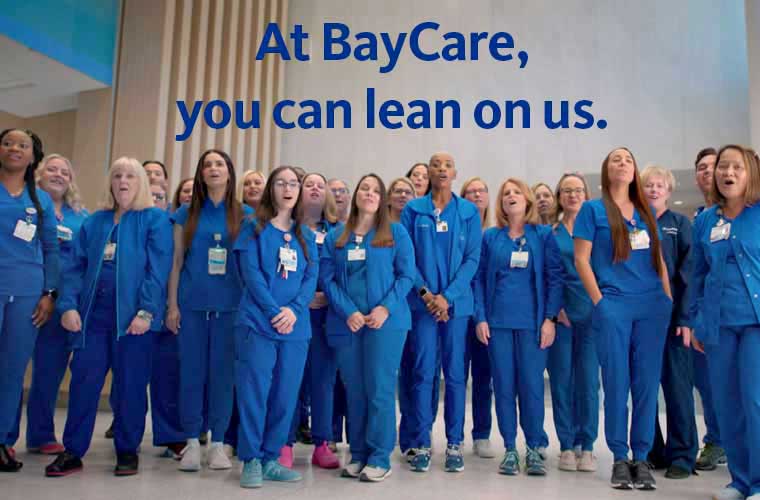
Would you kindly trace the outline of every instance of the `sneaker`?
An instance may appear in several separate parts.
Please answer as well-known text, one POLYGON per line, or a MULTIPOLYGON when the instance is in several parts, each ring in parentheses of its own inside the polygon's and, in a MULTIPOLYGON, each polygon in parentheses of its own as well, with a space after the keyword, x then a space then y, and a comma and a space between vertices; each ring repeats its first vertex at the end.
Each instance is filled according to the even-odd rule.
POLYGON ((360 481, 367 482, 380 482, 382 481, 391 475, 391 469, 389 468, 387 469, 375 466, 369 465, 362 470, 360 477, 360 481))
POLYGON ((55 460, 45 468, 45 475, 48 477, 62 477, 81 471, 83 467, 82 462, 80 458, 66 451, 57 456, 55 460))
POLYGON ((138 474, 139 460, 138 455, 134 453, 117 453, 117 463, 114 469, 114 476, 129 476, 138 474))
POLYGON ((236 450, 233 446, 228 444, 224 444, 223 447, 224 452, 227 457, 231 459, 232 458, 236 456, 236 450))
POLYGON ((577 459, 580 459, 583 453, 582 446, 580 445, 575 445, 573 449, 577 459))
POLYGON ((214 470, 226 470, 232 467, 231 463, 225 452, 222 444, 215 443, 209 448, 207 456, 207 461, 209 469, 214 470))
POLYGON ((719 464, 724 464, 727 462, 725 451, 722 447, 710 443, 706 443, 699 456, 696 462, 696 470, 708 471, 715 470, 719 464))
POLYGON ((175 460, 180 460, 183 454, 186 447, 186 442, 177 442, 175 443, 169 443, 164 450, 159 456, 161 458, 171 458, 175 460))
POLYGON ((671 479, 685 479, 690 477, 691 471, 686 468, 676 464, 671 464, 667 469, 665 473, 665 477, 671 479))
POLYGON ((464 462, 460 444, 448 444, 445 454, 445 463, 444 470, 447 472, 460 472, 464 470, 464 462))
POLYGON ((65 451, 64 445, 54 441, 49 443, 44 444, 38 447, 27 447, 27 452, 34 454, 53 455, 57 455, 65 451))
POLYGON ((253 459, 244 463, 240 480, 240 486, 243 488, 260 488, 263 484, 263 476, 261 463, 259 459, 253 459))
POLYGON ((307 423, 306 425, 302 425, 297 429, 296 436, 296 440, 304 444, 309 445, 313 445, 313 438, 312 433, 310 428, 307 423))
POLYGON ((341 473, 341 477, 348 478, 359 478, 361 473, 365 466, 365 463, 352 461, 347 465, 343 469, 341 473))
POLYGON ((411 469, 414 472, 426 472, 429 470, 431 458, 431 454, 429 449, 421 448, 415 449, 415 453, 410 463, 411 469))
POLYGON ((407 463, 411 463, 418 450, 414 448, 411 448, 406 450, 402 450, 401 454, 403 455, 407 462, 407 463))
POLYGON ((577 463, 577 470, 581 472, 594 472, 598 469, 597 459, 591 451, 582 451, 581 455, 577 463))
POLYGON ((526 474, 534 476, 542 476, 546 475, 546 468, 544 463, 544 459, 539 452, 538 449, 527 448, 526 459, 525 458, 526 466, 526 474))
POLYGON ((491 443, 489 439, 478 439, 473 442, 474 453, 479 457, 488 459, 495 458, 496 454, 493 449, 491 443))
POLYGON ((327 444, 329 450, 333 452, 333 453, 337 453, 338 452, 338 448, 337 443, 333 441, 329 441, 327 444))
POLYGON ((544 446, 540 446, 536 448, 536 450, 540 456, 544 461, 548 459, 547 448, 544 446))
POLYGON ((15 459, 15 453, 12 448, 5 445, 0 445, 0 472, 17 472, 23 467, 23 463, 15 459))
POLYGON ((613 463, 612 474, 610 482, 612 487, 616 489, 627 490, 633 489, 633 482, 631 474, 631 470, 629 462, 625 460, 620 460, 613 463))
POLYGON ((294 461, 294 450, 292 445, 286 445, 281 448, 279 457, 278 462, 283 466, 287 468, 292 468, 294 461))
POLYGON ((636 461, 631 464, 630 468, 634 487, 640 490, 656 490, 656 482, 650 471, 651 470, 647 461, 636 461))
POLYGON ((340 467, 340 462, 338 458, 328 447, 326 442, 323 442, 322 444, 316 447, 313 453, 311 463, 321 468, 328 469, 336 469, 340 467))
POLYGON ((114 437, 114 433, 113 428, 114 424, 113 419, 109 427, 105 432, 104 437, 107 439, 113 439, 114 437))
POLYGON ((712 500, 744 500, 745 496, 735 488, 728 486, 718 492, 712 495, 712 500))
POLYGON ((198 443, 187 444, 181 460, 178 469, 182 471, 191 472, 196 472, 201 470, 201 449, 198 443))
POLYGON ((559 469, 565 471, 570 471, 574 472, 578 470, 578 458, 574 450, 565 450, 561 452, 559 461, 558 466, 559 469))
POLYGON ((288 468, 284 467, 276 460, 270 460, 263 464, 262 471, 264 480, 283 482, 295 482, 303 480, 301 474, 288 468))
POLYGON ((518 453, 516 449, 508 449, 505 453, 503 458, 499 466, 499 473, 505 475, 509 475, 514 476, 519 474, 520 470, 520 458, 518 453))

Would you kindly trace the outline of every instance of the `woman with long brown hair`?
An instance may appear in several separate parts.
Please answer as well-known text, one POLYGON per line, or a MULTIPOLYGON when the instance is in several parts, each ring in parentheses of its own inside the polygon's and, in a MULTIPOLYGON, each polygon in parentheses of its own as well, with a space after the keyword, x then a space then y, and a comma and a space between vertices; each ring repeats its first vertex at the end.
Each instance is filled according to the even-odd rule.
POLYGON ((608 445, 614 456, 611 484, 615 489, 653 489, 657 487, 647 462, 647 456, 652 446, 663 349, 672 307, 670 284, 662 255, 657 223, 645 197, 634 157, 627 148, 617 148, 610 152, 602 163, 602 198, 584 203, 576 220, 574 230, 575 265, 579 276, 593 304, 592 325, 597 342, 597 353, 600 360, 605 397, 605 433, 608 445), (634 401, 630 437, 633 461, 629 462, 628 417, 628 403, 629 393, 634 401))
POLYGON ((553 224, 557 219, 557 199, 555 195, 547 184, 540 181, 531 188, 536 199, 538 215, 541 223, 544 224, 553 224))

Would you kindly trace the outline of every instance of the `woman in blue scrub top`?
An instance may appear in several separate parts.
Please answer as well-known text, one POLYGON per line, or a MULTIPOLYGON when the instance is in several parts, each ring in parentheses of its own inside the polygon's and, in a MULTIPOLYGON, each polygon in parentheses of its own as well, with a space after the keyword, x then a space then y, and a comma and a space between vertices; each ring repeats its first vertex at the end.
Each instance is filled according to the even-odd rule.
POLYGON ((223 448, 223 438, 231 417, 234 379, 234 323, 240 300, 242 287, 231 253, 244 216, 244 207, 236 198, 235 170, 230 157, 224 151, 209 149, 201 155, 196 168, 191 203, 179 208, 172 218, 174 225, 174 256, 168 291, 167 328, 178 335, 180 359, 180 418, 188 442, 178 469, 189 472, 201 470, 201 451, 198 437, 203 430, 204 388, 208 395, 208 421, 212 436, 207 456, 208 467, 213 470, 230 469, 231 464, 223 448))
POLYGON ((266 182, 266 176, 262 171, 256 170, 249 170, 244 173, 238 188, 238 199, 255 211, 262 198, 264 189, 266 182))
POLYGON ((68 413, 63 436, 64 451, 45 469, 48 477, 66 476, 82 469, 82 460, 90 445, 102 389, 109 368, 113 375, 112 392, 118 395, 111 399, 114 416, 114 444, 117 457, 115 476, 133 475, 138 472, 138 450, 143 437, 147 407, 147 387, 150 379, 153 338, 145 334, 160 329, 166 302, 166 288, 172 253, 171 226, 166 212, 154 207, 145 171, 136 159, 123 157, 116 160, 109 171, 104 206, 109 207, 91 214, 83 223, 64 274, 65 284, 57 309, 62 313, 61 324, 69 331, 74 351, 70 366, 71 372, 68 413))
POLYGON ((52 201, 44 191, 38 191, 35 184, 35 171, 43 157, 42 142, 33 132, 17 129, 8 129, 0 132, 0 274, 3 278, 0 282, 0 440, 0 472, 16 472, 24 465, 15 458, 13 446, 18 436, 17 432, 25 369, 34 349, 38 331, 50 318, 54 311, 59 279, 59 248, 56 236, 56 219, 52 201))
MULTIPOLYGON (((65 330, 60 323, 60 314, 56 312, 49 323, 40 329, 34 351, 32 377, 27 406, 26 446, 29 451, 44 454, 57 454, 65 450, 55 437, 54 417, 59 388, 69 363, 71 351, 65 330)), ((83 222, 89 214, 82 206, 78 188, 75 182, 74 170, 69 160, 59 154, 52 154, 44 158, 36 174, 38 187, 50 195, 54 205, 58 239, 60 246, 61 266, 65 268, 68 260, 72 258, 73 246, 83 222)))
POLYGON ((414 251, 408 234, 401 224, 389 222, 385 186, 378 176, 370 173, 361 179, 354 194, 346 226, 332 231, 326 239, 320 263, 320 281, 329 301, 327 320, 328 344, 336 350, 336 358, 347 393, 351 461, 343 470, 342 476, 373 482, 382 481, 391 474, 390 455, 395 445, 395 388, 402 351, 411 320, 407 297, 415 276, 414 251))
POLYGON ((318 274, 318 253, 314 232, 294 220, 300 205, 300 184, 296 171, 290 167, 277 167, 269 177, 262 200, 251 223, 245 225, 235 245, 235 253, 244 284, 244 290, 235 329, 235 376, 240 422, 238 457, 244 463, 240 484, 243 488, 259 488, 264 480, 292 482, 302 480, 299 473, 281 465, 277 460, 287 440, 307 355, 311 333, 309 306, 316 290, 318 274))
POLYGON ((597 470, 597 461, 593 453, 593 446, 598 434, 599 414, 599 366, 591 323, 592 304, 575 268, 573 235, 576 219, 583 203, 589 199, 590 190, 584 177, 576 173, 563 174, 557 185, 556 193, 558 222, 552 228, 560 251, 565 274, 563 298, 564 305, 558 316, 556 339, 548 354, 547 368, 549 373, 554 424, 560 444, 559 470, 593 472, 597 470))
POLYGON ((602 199, 585 202, 575 222, 574 235, 575 264, 579 276, 594 306, 592 312, 592 328, 596 339, 604 389, 605 433, 607 443, 614 456, 611 484, 615 489, 653 489, 657 487, 647 462, 647 456, 652 446, 663 350, 672 308, 672 301, 667 270, 663 261, 657 223, 644 195, 634 157, 627 148, 619 148, 609 152, 602 165, 602 199), (629 393, 634 401, 629 441, 634 460, 629 462, 628 405, 629 393))
POLYGON ((522 181, 510 178, 503 183, 496 198, 496 226, 484 232, 480 264, 475 285, 475 318, 477 339, 488 347, 496 404, 497 419, 506 450, 498 469, 501 474, 518 475, 520 468, 516 446, 517 426, 517 398, 520 411, 520 424, 526 439, 525 467, 528 475, 546 475, 546 469, 538 447, 543 444, 544 398, 543 374, 546 367, 547 350, 555 340, 555 326, 562 299, 563 272, 559 249, 549 226, 540 225, 535 198, 528 185, 522 181))
MULTIPOLYGON (((472 414, 473 428, 472 433, 474 453, 481 458, 494 458, 496 454, 492 447, 490 440, 490 435, 492 424, 492 405, 493 399, 492 380, 487 347, 477 339, 475 331, 475 321, 472 317, 468 325, 465 368, 466 377, 471 370, 472 380, 472 414)), ((481 221, 481 226, 484 232, 491 225, 489 210, 489 196, 488 187, 480 177, 473 177, 464 182, 460 192, 461 196, 474 204, 478 209, 481 221)))
POLYGON ((713 178, 711 197, 714 204, 699 215, 695 222, 692 251, 694 260, 692 298, 690 310, 696 324, 697 347, 706 353, 719 427, 727 455, 731 483, 713 497, 720 500, 760 500, 760 386, 756 383, 760 375, 760 272, 760 237, 757 229, 760 224, 760 159, 755 151, 741 146, 728 145, 718 152, 713 178))

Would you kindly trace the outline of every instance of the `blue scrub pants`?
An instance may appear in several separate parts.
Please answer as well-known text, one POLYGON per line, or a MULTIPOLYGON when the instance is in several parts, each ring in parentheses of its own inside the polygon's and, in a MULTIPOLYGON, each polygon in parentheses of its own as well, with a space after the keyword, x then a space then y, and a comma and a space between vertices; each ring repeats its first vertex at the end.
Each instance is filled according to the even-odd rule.
POLYGON ((709 369, 706 355, 696 351, 694 351, 692 355, 694 379, 694 384, 700 396, 702 404, 706 433, 703 438, 704 444, 711 444, 721 447, 723 446, 715 406, 713 399, 713 392, 711 386, 709 369))
POLYGON ((519 403, 520 415, 520 425, 525 436, 527 446, 534 449, 543 445, 544 399, 544 381, 543 374, 546 367, 548 350, 541 349, 536 330, 520 330, 491 328, 488 348, 493 379, 497 421, 506 449, 515 449, 517 433, 517 399, 519 403))
POLYGON ((472 436, 473 440, 489 439, 492 425, 492 412, 493 390, 489 356, 487 346, 479 341, 475 333, 475 322, 471 319, 468 323, 465 363, 465 374, 471 374, 472 380, 471 396, 472 400, 472 415, 473 425, 472 436))
POLYGON ((337 350, 336 357, 345 386, 348 406, 349 430, 349 437, 351 460, 390 470, 390 455, 395 445, 396 435, 395 391, 402 352, 407 333, 403 331, 386 331, 380 332, 365 327, 352 336, 350 345, 337 350))
POLYGON ((306 360, 309 344, 307 340, 276 340, 258 334, 246 327, 236 327, 235 332, 235 374, 237 397, 240 420, 238 448, 238 458, 244 462, 257 458, 265 462, 278 459, 281 447, 286 443, 306 360))
POLYGON ((40 296, 16 296, 0 295, 0 443, 10 446, 14 445, 18 435, 18 427, 17 420, 20 410, 20 405, 23 389, 23 380, 27 364, 33 353, 39 330, 33 324, 31 318, 40 296))
POLYGON ((605 295, 592 311, 592 326, 597 343, 597 352, 602 370, 602 378, 604 390, 605 434, 607 443, 616 461, 627 460, 629 451, 628 402, 629 392, 633 402, 632 419, 630 431, 630 447, 635 461, 645 461, 652 447, 664 346, 673 303, 660 291, 647 295, 638 295, 634 297, 605 295))
POLYGON ((186 438, 197 438, 203 430, 204 386, 208 390, 208 425, 212 435, 212 441, 221 442, 228 427, 232 408, 234 376, 234 332, 235 312, 183 311, 181 318, 181 327, 178 336, 180 359, 180 391, 179 398, 180 418, 186 438))
POLYGON ((333 417, 334 395, 337 373, 337 365, 335 357, 335 350, 328 346, 325 330, 327 308, 310 309, 310 315, 312 334, 309 346, 310 370, 306 375, 310 378, 311 396, 311 427, 314 445, 318 446, 325 442, 333 440, 333 417))
MULTIPOLYGON (((333 406, 332 425, 332 440, 337 443, 343 442, 344 426, 347 432, 348 425, 347 412, 347 396, 345 387, 341 377, 340 371, 338 369, 334 390, 333 406)), ((337 365, 337 357, 336 362, 337 365)))
POLYGON ((696 423, 693 388, 692 349, 684 347, 682 338, 675 335, 675 327, 671 327, 665 345, 661 381, 666 407, 667 430, 666 439, 663 435, 659 419, 655 417, 655 434, 653 446, 648 458, 653 464, 665 466, 676 465, 690 471, 694 471, 699 445, 696 423))
POLYGON ((748 496, 760 494, 760 386, 757 382, 760 378, 760 325, 738 327, 721 327, 719 343, 715 345, 705 345, 716 410, 722 438, 728 461, 728 468, 732 479, 730 486, 748 496))
POLYGON ((171 331, 164 330, 159 332, 152 332, 153 342, 153 355, 150 388, 150 397, 153 439, 154 446, 163 446, 173 443, 183 442, 186 438, 185 433, 181 425, 179 414, 180 366, 179 362, 178 339, 171 331))
POLYGON ((570 328, 557 322, 555 340, 548 352, 547 368, 549 373, 554 423, 561 450, 572 450, 577 444, 584 451, 591 451, 598 434, 599 418, 599 364, 596 352, 596 347, 590 322, 586 321, 571 322, 570 328))
POLYGON ((237 397, 236 392, 233 387, 233 404, 232 411, 228 427, 225 433, 224 439, 224 443, 236 449, 238 446, 239 422, 239 413, 237 403, 237 397))
POLYGON ((436 371, 436 355, 440 351, 445 384, 444 417, 448 444, 459 445, 464 441, 464 418, 466 394, 465 357, 465 349, 468 317, 455 317, 446 322, 437 323, 427 311, 414 312, 414 328, 409 336, 414 354, 414 365, 412 389, 413 415, 410 448, 429 448, 431 443, 431 431, 433 423, 432 396, 436 371))
MULTIPOLYGON (((412 422, 415 417, 414 411, 412 390, 414 369, 414 357, 412 343, 407 336, 402 355, 399 372, 398 391, 399 408, 401 416, 399 426, 399 447, 403 452, 411 447, 412 433, 412 429, 417 427, 412 422)), ((441 369, 440 352, 437 352, 436 365, 436 375, 433 379, 433 385, 431 405, 432 417, 432 422, 436 421, 438 411, 440 395, 440 377, 441 369)))
POLYGON ((108 370, 113 370, 112 391, 116 391, 120 397, 111 399, 114 416, 113 427, 116 453, 136 453, 143 437, 147 410, 147 387, 151 376, 153 343, 152 332, 141 335, 126 335, 117 339, 117 334, 111 325, 105 325, 99 321, 91 320, 88 324, 84 347, 74 351, 70 367, 71 371, 68 412, 63 437, 63 443, 67 451, 81 458, 85 456, 91 443, 100 396, 108 370))

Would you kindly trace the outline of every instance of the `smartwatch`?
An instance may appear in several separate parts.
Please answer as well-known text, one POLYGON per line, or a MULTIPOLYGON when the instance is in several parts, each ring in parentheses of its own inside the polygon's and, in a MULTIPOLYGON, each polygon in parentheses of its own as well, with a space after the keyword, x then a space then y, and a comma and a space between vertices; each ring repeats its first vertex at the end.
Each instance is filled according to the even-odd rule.
POLYGON ((424 299, 427 294, 430 293, 426 286, 424 286, 420 288, 418 292, 420 297, 424 299))

